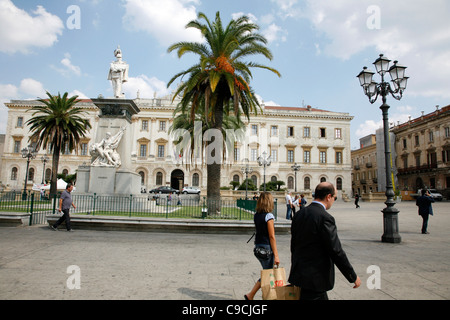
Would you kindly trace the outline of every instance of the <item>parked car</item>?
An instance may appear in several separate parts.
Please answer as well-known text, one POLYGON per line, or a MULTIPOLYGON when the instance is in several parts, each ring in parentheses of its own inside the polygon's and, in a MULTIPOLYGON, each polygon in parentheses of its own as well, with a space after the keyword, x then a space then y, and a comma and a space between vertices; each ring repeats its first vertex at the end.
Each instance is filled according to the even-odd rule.
POLYGON ((162 186, 157 188, 156 188, 149 191, 149 193, 162 193, 166 194, 173 193, 179 194, 180 192, 180 191, 169 186, 162 186))
POLYGON ((182 191, 183 194, 200 194, 201 191, 200 188, 191 186, 187 187, 184 187, 182 191))
MULTIPOLYGON (((442 201, 443 197, 442 194, 438 193, 436 189, 427 189, 433 199, 438 201, 442 201)), ((421 190, 423 189, 419 189, 417 193, 419 197, 421 194, 421 190)))

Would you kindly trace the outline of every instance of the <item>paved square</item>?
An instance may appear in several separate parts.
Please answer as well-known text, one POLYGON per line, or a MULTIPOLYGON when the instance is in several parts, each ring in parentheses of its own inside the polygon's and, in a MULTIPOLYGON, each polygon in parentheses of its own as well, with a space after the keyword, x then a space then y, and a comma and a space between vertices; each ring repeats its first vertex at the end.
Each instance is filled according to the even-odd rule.
MULTIPOLYGON (((260 265, 252 253, 253 243, 246 243, 251 234, 194 234, 76 230, 76 232, 52 231, 46 226, 15 228, 0 227, 0 299, 167 299, 188 300, 241 299, 259 277, 260 265), (69 269, 70 265, 79 267, 79 274, 69 269), (80 289, 73 288, 78 275, 80 289)), ((329 294, 329 299, 407 300, 450 299, 450 202, 440 202, 433 204, 434 216, 429 218, 429 235, 420 234, 421 222, 414 202, 402 202, 396 205, 399 210, 399 230, 403 241, 399 244, 381 243, 383 203, 361 203, 361 209, 355 209, 353 203, 338 201, 329 212, 335 217, 341 242, 362 282, 360 289, 354 289, 336 269, 336 286, 329 294), (377 265, 381 273, 380 289, 369 289, 366 283, 373 284, 373 274, 368 272, 368 266, 377 265)), ((290 262, 290 235, 277 235, 277 241, 282 265, 289 274, 290 262)), ((280 221, 284 215, 282 211, 284 204, 279 204, 280 221)), ((260 292, 255 298, 261 299, 260 292)))

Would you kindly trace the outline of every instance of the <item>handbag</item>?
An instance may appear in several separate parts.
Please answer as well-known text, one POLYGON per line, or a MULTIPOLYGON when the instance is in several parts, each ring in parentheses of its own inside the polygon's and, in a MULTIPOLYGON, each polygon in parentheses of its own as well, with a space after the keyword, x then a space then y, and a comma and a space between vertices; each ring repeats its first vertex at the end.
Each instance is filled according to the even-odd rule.
POLYGON ((290 284, 285 286, 275 288, 276 294, 276 300, 299 300, 300 298, 300 294, 301 290, 300 287, 298 287, 290 284))
POLYGON ((261 282, 262 296, 263 300, 277 300, 277 294, 276 287, 284 287, 286 284, 286 275, 285 268, 279 268, 267 269, 261 270, 261 282))
POLYGON ((273 253, 271 249, 269 249, 262 247, 255 246, 254 249, 254 254, 257 258, 265 260, 269 259, 273 253))

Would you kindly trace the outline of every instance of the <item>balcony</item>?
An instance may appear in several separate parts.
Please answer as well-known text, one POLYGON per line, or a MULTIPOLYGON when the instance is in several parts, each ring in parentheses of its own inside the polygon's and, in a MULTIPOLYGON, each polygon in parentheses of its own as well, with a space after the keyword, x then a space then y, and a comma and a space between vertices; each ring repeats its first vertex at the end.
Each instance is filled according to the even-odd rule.
POLYGON ((432 164, 428 164, 424 165, 398 169, 398 175, 410 174, 417 173, 422 173, 432 171, 432 170, 437 168, 437 163, 430 163, 432 164))
POLYGON ((367 162, 366 164, 366 168, 372 168, 373 167, 372 162, 367 162))
POLYGON ((354 168, 354 170, 360 170, 360 166, 359 165, 355 165, 354 168))

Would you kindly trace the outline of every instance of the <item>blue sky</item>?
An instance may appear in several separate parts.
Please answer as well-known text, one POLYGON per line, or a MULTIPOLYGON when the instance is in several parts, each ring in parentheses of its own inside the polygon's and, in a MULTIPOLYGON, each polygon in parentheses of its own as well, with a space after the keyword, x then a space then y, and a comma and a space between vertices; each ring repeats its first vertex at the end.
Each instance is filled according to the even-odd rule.
POLYGON ((200 36, 183 27, 202 11, 212 19, 219 10, 224 23, 241 14, 246 14, 261 27, 260 31, 269 41, 268 45, 274 56, 272 61, 260 59, 263 63, 279 70, 282 75, 281 79, 267 71, 257 71, 251 84, 259 96, 266 104, 297 107, 303 104, 326 110, 350 113, 354 118, 351 124, 351 147, 357 149, 361 137, 374 132, 381 126, 380 100, 372 106, 363 93, 356 76, 365 65, 374 70, 373 63, 380 53, 408 67, 409 84, 402 100, 388 99, 390 106, 390 120, 396 123, 434 111, 436 105, 445 106, 450 104, 450 4, 448 0, 412 0, 408 1, 362 0, 162 0, 61 0, 57 1, 29 0, 0 0, 0 134, 6 131, 6 107, 2 104, 12 99, 34 99, 45 96, 45 91, 55 94, 66 92, 88 98, 112 95, 111 85, 107 80, 109 65, 114 59, 113 50, 120 44, 123 54, 123 58, 130 66, 130 81, 123 87, 127 98, 135 98, 138 89, 142 98, 166 95, 172 90, 165 88, 171 77, 194 63, 194 57, 187 55, 181 59, 167 52, 168 45, 180 41, 201 41, 200 36))

